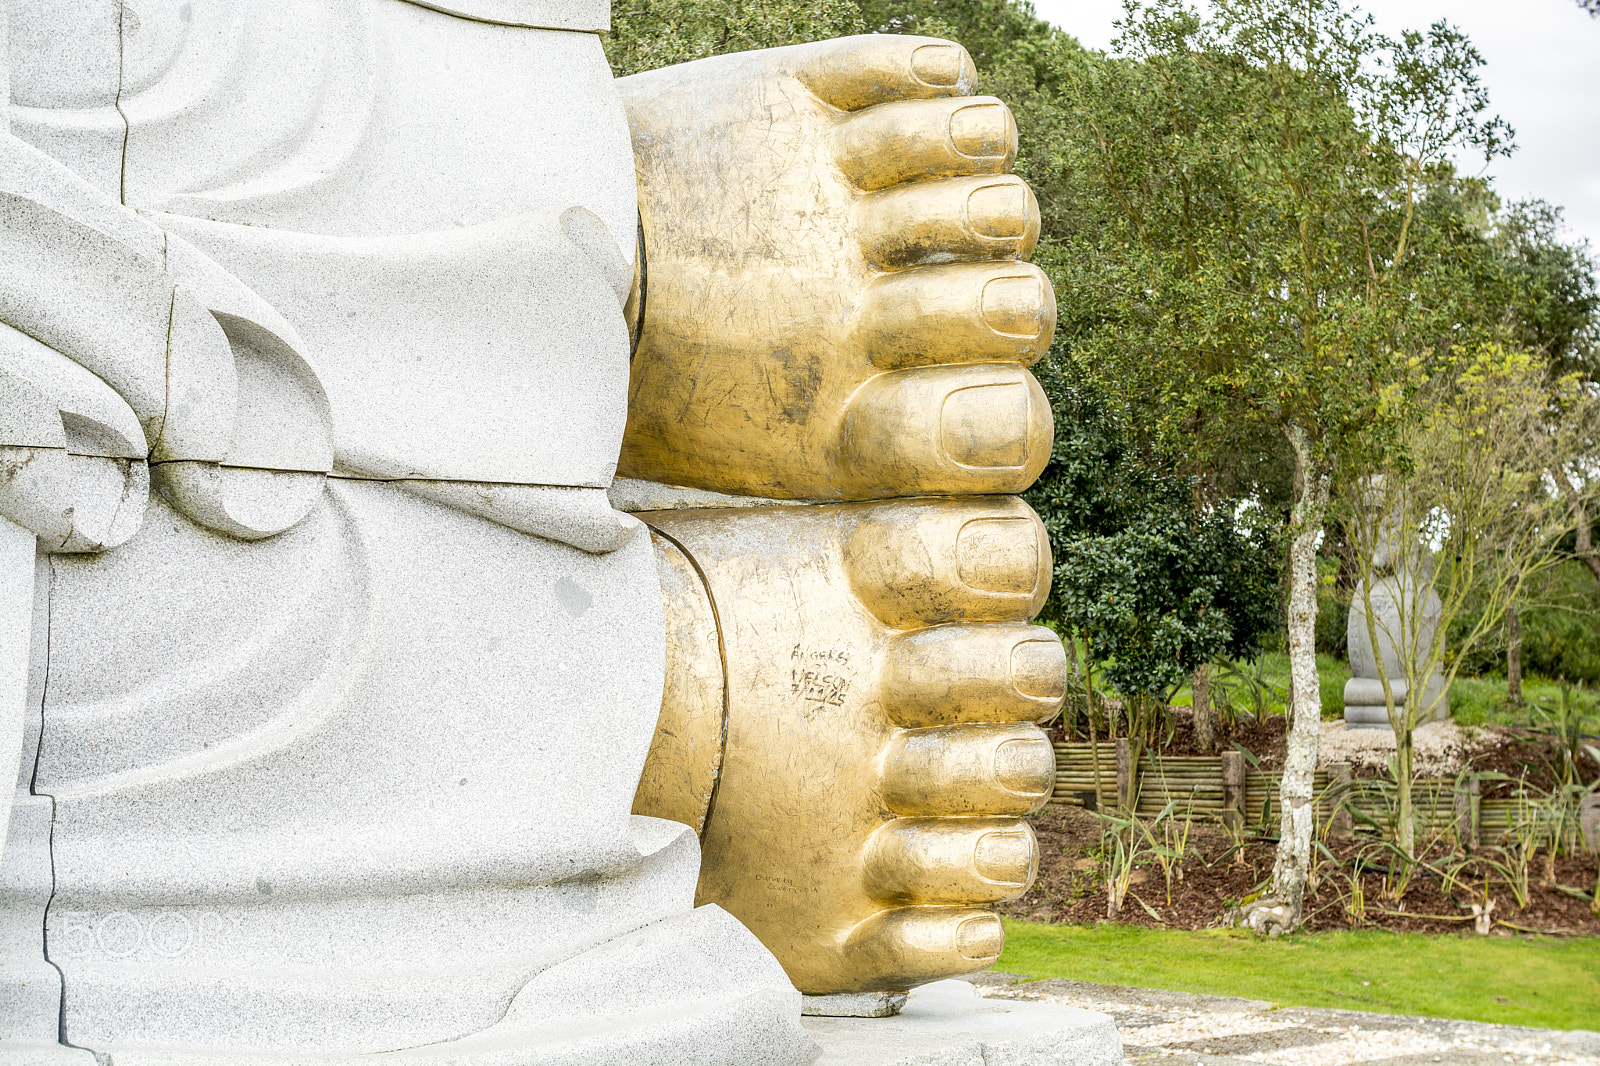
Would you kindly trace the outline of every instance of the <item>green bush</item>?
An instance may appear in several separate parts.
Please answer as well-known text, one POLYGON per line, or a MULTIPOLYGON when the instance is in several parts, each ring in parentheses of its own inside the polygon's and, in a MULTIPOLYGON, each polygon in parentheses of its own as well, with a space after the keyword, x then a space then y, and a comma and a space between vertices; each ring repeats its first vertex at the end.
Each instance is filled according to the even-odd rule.
POLYGON ((1336 558, 1318 557, 1318 608, 1315 626, 1315 644, 1318 653, 1347 660, 1346 639, 1350 598, 1348 593, 1337 589, 1336 582, 1338 564, 1336 558))
MULTIPOLYGON (((1540 579, 1527 593, 1521 613, 1523 637, 1523 674, 1600 684, 1600 587, 1586 568, 1576 560, 1568 560, 1540 579)), ((1461 676, 1505 675, 1506 642, 1503 629, 1478 645, 1462 662, 1461 676)), ((1459 648, 1462 636, 1474 622, 1477 614, 1470 604, 1451 627, 1448 647, 1459 648)))

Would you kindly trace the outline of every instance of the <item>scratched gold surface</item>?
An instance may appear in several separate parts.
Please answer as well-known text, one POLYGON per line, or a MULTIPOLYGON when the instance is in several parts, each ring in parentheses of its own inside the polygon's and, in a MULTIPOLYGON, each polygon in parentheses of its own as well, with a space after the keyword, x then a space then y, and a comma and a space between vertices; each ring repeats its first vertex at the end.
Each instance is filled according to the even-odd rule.
POLYGON ((929 493, 1015 493, 1034 481, 1048 458, 1052 428, 1048 403, 1027 368, 1047 349, 1056 319, 1053 291, 1041 271, 1025 262, 1039 234, 1038 206, 1025 182, 1006 172, 1016 156, 1016 126, 1003 102, 971 95, 972 62, 960 46, 927 38, 879 35, 714 58, 619 80, 632 128, 647 280, 619 474, 667 483, 783 499, 846 500, 929 493))
POLYGON ((1049 555, 1042 525, 1020 499, 990 498, 906 500, 829 506, 643 513, 641 517, 683 551, 703 575, 719 623, 727 682, 727 741, 704 829, 698 902, 719 904, 739 918, 773 951, 798 987, 809 993, 899 989, 984 968, 997 958, 1002 941, 998 919, 984 906, 1024 892, 1035 873, 1036 845, 1023 817, 1047 800, 1053 775, 1053 749, 1034 721, 1055 713, 1065 692, 1065 652, 1050 630, 1028 624, 1048 586, 1049 555), (1006 565, 969 557, 974 547, 1005 556, 1006 565), (951 644, 959 651, 959 669, 950 669, 951 644))
POLYGON ((1055 298, 1042 273, 1026 262, 1038 234, 1038 208, 1027 185, 1006 173, 1016 154, 1016 125, 1000 100, 970 96, 974 67, 957 44, 888 34, 721 57, 619 81, 633 133, 641 199, 641 287, 630 304, 638 334, 620 475, 791 502, 795 505, 650 512, 673 646, 661 719, 634 810, 686 822, 700 831, 704 856, 697 901, 721 905, 749 926, 807 994, 899 990, 992 965, 1004 941, 993 903, 1021 894, 1034 877, 1038 847, 1023 817, 1047 800, 1053 772, 1052 748, 1035 722, 1055 712, 1065 692, 1065 651, 1050 630, 1030 625, 1048 591, 1051 558, 1041 522, 1015 494, 1034 481, 1048 457, 1052 430, 1047 401, 1027 368, 1045 352, 1055 324, 1055 298))

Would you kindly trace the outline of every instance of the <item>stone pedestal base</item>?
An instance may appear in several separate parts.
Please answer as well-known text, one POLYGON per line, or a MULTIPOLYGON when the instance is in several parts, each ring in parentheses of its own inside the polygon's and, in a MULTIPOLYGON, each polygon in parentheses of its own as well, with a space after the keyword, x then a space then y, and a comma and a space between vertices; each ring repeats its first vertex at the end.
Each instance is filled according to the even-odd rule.
POLYGON ((95 1066, 96 1061, 92 1053, 86 1050, 64 1046, 58 1043, 31 1043, 0 1039, 0 1062, 10 1066, 95 1066))
POLYGON ((911 992, 901 1014, 887 1018, 805 1017, 802 1025, 824 1051, 814 1066, 1120 1066, 1124 1062, 1120 1037, 1111 1019, 1104 1014, 1050 1004, 980 998, 968 982, 953 980, 928 985, 911 992))

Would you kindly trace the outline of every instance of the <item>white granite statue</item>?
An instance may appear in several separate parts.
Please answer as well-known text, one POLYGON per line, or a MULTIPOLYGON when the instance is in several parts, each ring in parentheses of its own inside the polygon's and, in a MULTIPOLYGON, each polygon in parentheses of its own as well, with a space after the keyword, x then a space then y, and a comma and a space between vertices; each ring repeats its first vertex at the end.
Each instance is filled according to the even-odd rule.
POLYGON ((0 133, 0 757, 17 771, 0 878, 0 1059, 7 1063, 804 1063, 818 1053, 800 1025, 799 994, 892 991, 993 962, 1000 928, 983 904, 1023 890, 1035 848, 1021 817, 1048 793, 1050 748, 1030 722, 1060 702, 1061 647, 1027 621, 1044 596, 1050 565, 1037 520, 1018 500, 845 503, 930 494, 1018 492, 1048 453, 1049 415, 1025 367, 1047 345, 1054 313, 1047 282, 1026 262, 1038 211, 1009 167, 1016 131, 998 101, 945 102, 970 91, 970 59, 948 43, 886 36, 721 60, 618 89, 602 56, 603 0, 6 0, 6 131, 0 133), (698 684, 721 732, 682 791, 689 825, 631 813, 662 708, 698 684), (655 540, 630 513, 689 502, 764 506, 662 517, 655 540), (940 132, 920 155, 890 133, 931 115, 940 132), (777 198, 780 176, 825 204, 777 198), (611 498, 619 457, 639 482, 611 498), (751 850, 766 825, 790 846, 751 850))

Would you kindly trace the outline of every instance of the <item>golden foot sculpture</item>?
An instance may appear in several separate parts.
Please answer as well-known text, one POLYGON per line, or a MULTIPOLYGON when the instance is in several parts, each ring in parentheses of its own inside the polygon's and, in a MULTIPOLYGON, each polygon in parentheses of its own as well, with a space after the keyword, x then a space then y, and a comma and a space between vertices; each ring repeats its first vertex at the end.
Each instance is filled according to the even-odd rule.
POLYGON ((704 859, 696 902, 721 904, 755 932, 807 994, 899 989, 988 967, 1004 943, 1000 922, 985 905, 1021 894, 1035 877, 1036 844, 1023 818, 1048 799, 1054 766, 1052 745, 1033 721, 1054 713, 1064 695, 1064 649, 1051 630, 1028 624, 1048 589, 1049 555, 1041 523, 1020 500, 999 497, 800 507, 659 512, 643 515, 656 532, 674 652, 669 654, 668 697, 635 808, 700 826, 704 859))
POLYGON ((1016 128, 1008 109, 993 97, 968 97, 974 70, 964 48, 919 36, 876 35, 714 58, 619 80, 632 131, 639 182, 645 294, 619 473, 634 478, 782 499, 841 500, 934 493, 1015 493, 1032 483, 1048 459, 1052 425, 1045 395, 1026 369, 1047 349, 1055 320, 1054 293, 1043 273, 1026 262, 1039 232, 1038 206, 1025 182, 1005 172, 1015 158, 1016 128))
POLYGON ((697 901, 722 905, 756 933, 808 995, 898 991, 993 964, 1004 938, 991 904, 1023 893, 1034 878, 1037 846, 1023 817, 1046 802, 1054 753, 1035 722, 1056 712, 1065 693, 1065 653, 1052 631, 1029 625, 1049 590, 1050 554, 1042 524, 1015 494, 1033 482, 1050 454, 1050 409, 1028 367, 1048 348, 1056 313, 1049 281, 1025 260, 1038 234, 1038 207, 1024 182, 1006 173, 1016 154, 1016 125, 1000 100, 969 96, 975 71, 964 48, 931 38, 879 35, 721 57, 621 80, 640 180, 642 255, 628 426, 618 472, 624 476, 765 499, 768 506, 649 512, 667 606, 669 662, 663 713, 634 810, 684 821, 702 832, 703 862, 697 901))

